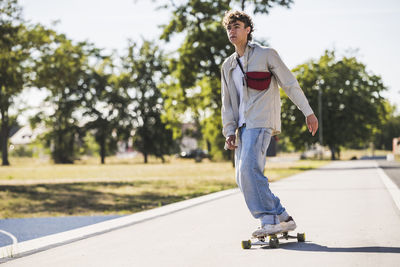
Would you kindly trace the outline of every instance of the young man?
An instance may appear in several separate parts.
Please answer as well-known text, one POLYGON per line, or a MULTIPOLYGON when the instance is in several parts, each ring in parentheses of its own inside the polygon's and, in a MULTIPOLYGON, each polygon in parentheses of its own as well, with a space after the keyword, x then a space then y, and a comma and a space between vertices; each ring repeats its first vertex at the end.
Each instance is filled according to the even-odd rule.
POLYGON ((295 222, 282 205, 279 198, 270 191, 268 180, 263 173, 266 160, 266 152, 272 136, 280 133, 281 128, 280 113, 280 100, 279 85, 289 97, 305 115, 307 127, 313 136, 318 128, 318 121, 296 79, 283 62, 276 51, 271 48, 264 47, 256 43, 251 43, 254 26, 250 17, 242 11, 230 11, 225 14, 223 24, 226 29, 229 40, 235 47, 236 52, 226 59, 222 66, 221 75, 222 113, 223 133, 226 138, 225 149, 235 150, 235 163, 237 183, 243 194, 248 208, 253 216, 261 221, 261 227, 253 233, 254 238, 284 231, 293 231, 296 227, 295 222), (250 75, 256 71, 259 78, 264 79, 260 87, 256 84, 262 80, 250 82, 250 75), (270 78, 266 78, 269 71, 272 74, 270 78))

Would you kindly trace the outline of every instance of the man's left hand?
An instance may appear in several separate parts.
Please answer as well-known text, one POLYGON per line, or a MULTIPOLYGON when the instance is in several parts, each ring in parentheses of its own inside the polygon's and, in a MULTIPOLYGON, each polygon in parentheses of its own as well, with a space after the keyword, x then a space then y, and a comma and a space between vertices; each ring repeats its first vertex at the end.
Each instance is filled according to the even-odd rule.
POLYGON ((314 136, 317 131, 318 127, 318 121, 317 117, 313 114, 310 115, 306 117, 306 122, 309 132, 314 136))

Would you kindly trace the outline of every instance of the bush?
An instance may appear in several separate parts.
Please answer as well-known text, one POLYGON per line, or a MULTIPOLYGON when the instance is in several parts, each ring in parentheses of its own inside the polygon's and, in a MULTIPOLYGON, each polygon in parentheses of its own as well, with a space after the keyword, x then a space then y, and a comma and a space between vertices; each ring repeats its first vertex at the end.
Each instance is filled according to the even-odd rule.
POLYGON ((11 146, 10 151, 10 156, 17 157, 32 157, 33 155, 33 149, 27 145, 18 145, 16 146, 11 146))

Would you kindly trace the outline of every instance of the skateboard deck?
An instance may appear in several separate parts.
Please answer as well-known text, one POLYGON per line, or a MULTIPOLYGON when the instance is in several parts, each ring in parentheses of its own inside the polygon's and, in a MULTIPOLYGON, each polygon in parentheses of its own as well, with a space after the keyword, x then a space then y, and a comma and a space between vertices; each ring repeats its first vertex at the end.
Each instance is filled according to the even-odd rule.
POLYGON ((257 241, 248 240, 242 241, 242 248, 245 249, 249 249, 253 246, 262 246, 269 245, 269 247, 274 248, 278 248, 279 246, 279 239, 286 239, 284 240, 293 239, 297 239, 298 242, 305 242, 305 233, 299 233, 298 232, 296 236, 289 235, 289 233, 287 232, 281 232, 274 234, 270 234, 268 235, 255 238, 257 241), (270 239, 267 243, 266 239, 270 239))

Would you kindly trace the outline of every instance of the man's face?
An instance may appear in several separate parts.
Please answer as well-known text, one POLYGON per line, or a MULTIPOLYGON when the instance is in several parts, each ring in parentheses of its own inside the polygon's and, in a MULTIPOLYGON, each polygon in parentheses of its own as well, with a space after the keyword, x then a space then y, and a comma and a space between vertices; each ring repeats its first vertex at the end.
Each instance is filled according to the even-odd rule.
POLYGON ((250 31, 250 26, 249 26, 245 28, 245 24, 241 21, 234 21, 229 24, 226 29, 228 37, 231 43, 235 45, 241 44, 247 42, 247 36, 250 31))

